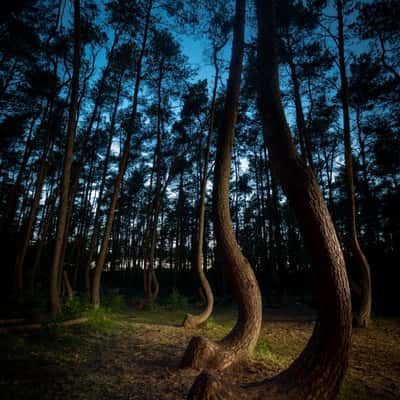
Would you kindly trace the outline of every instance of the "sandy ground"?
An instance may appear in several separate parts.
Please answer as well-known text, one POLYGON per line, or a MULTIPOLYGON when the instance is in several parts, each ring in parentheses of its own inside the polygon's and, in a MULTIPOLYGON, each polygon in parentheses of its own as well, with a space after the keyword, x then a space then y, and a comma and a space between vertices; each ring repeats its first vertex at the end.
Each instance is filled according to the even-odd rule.
MULTIPOLYGON (((11 337, 0 337, 0 399, 130 399, 184 399, 199 371, 178 369, 178 365, 187 344, 192 336, 199 334, 217 338, 229 330, 234 320, 233 312, 219 312, 207 326, 199 330, 185 330, 177 325, 185 313, 162 311, 146 312, 133 310, 114 318, 110 326, 99 330, 82 327, 71 328, 66 332, 25 334, 11 337)), ((400 399, 400 320, 377 319, 369 329, 354 331, 349 368, 339 399, 400 399)), ((273 375, 290 364, 306 343, 312 331, 314 315, 298 310, 266 310, 262 332, 255 356, 250 360, 230 368, 222 374, 222 379, 233 384, 254 381, 273 375)))

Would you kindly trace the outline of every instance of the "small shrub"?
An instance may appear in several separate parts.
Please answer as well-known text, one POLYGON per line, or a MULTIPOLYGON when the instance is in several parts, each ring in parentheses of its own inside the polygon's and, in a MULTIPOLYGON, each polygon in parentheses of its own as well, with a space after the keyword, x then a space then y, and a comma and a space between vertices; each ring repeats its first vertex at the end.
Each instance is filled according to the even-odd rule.
POLYGON ((69 319, 76 318, 80 316, 85 312, 88 310, 89 306, 87 299, 80 296, 74 296, 73 299, 67 301, 64 305, 62 311, 62 318, 65 319, 69 319))
POLYGON ((91 309, 86 312, 84 316, 88 317, 88 321, 84 324, 82 324, 81 328, 82 330, 106 333, 113 329, 116 323, 115 319, 113 317, 112 311, 108 308, 102 307, 98 309, 91 309))

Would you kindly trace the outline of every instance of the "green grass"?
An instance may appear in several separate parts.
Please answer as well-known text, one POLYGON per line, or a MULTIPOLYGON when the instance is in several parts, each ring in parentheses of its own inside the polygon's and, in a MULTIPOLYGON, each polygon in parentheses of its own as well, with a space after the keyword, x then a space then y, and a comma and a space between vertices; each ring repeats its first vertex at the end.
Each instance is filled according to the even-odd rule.
MULTIPOLYGON (((78 326, 65 328, 60 324, 61 317, 47 324, 44 329, 28 334, 19 334, 0 337, 0 361, 9 371, 7 377, 20 376, 19 379, 29 381, 31 374, 44 385, 44 389, 30 388, 25 384, 20 389, 8 378, 7 389, 11 393, 20 395, 8 398, 38 398, 33 395, 45 392, 48 378, 36 378, 35 371, 38 364, 43 371, 63 375, 65 371, 78 371, 84 385, 91 381, 86 378, 87 369, 102 363, 106 367, 108 361, 102 361, 100 354, 104 354, 112 360, 124 360, 127 380, 134 371, 130 369, 132 361, 125 355, 136 354, 140 357, 144 354, 146 359, 162 359, 164 348, 167 355, 170 345, 174 349, 168 356, 178 359, 192 333, 172 326, 179 326, 187 312, 195 313, 199 311, 184 307, 184 300, 179 299, 165 300, 141 310, 126 307, 120 297, 111 296, 104 299, 102 307, 95 311, 84 299, 77 299, 65 306, 62 318, 86 316, 88 321, 78 326)), ((339 400, 359 400, 369 398, 394 399, 398 384, 395 368, 386 367, 394 364, 394 360, 398 359, 398 321, 381 320, 376 322, 372 328, 367 330, 355 330, 353 337, 352 358, 338 397, 339 400), (374 350, 379 342, 379 352, 374 350)), ((295 322, 269 322, 263 326, 261 335, 249 365, 254 365, 255 371, 263 376, 270 376, 287 367, 304 347, 312 331, 312 323, 295 322)), ((232 307, 218 306, 215 310, 211 318, 197 330, 196 334, 215 340, 223 338, 232 328, 236 321, 236 310, 232 307)), ((106 376, 119 386, 120 373, 103 374, 101 367, 96 376, 99 381, 106 376)), ((155 379, 152 373, 148 372, 149 376, 136 375, 139 383, 144 379, 155 379)))
POLYGON ((286 365, 287 360, 286 357, 283 357, 274 351, 269 342, 265 339, 260 339, 257 344, 253 357, 256 361, 261 361, 266 364, 272 364, 277 367, 282 368, 286 365))

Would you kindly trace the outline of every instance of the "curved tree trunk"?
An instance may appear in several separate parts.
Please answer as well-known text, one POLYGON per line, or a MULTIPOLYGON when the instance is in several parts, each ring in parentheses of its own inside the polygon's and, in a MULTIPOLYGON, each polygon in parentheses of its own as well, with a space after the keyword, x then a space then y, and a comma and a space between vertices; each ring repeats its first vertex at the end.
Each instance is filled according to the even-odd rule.
POLYGON ((51 311, 53 315, 59 313, 61 309, 59 289, 59 283, 62 267, 60 263, 66 224, 69 204, 69 193, 74 141, 76 128, 76 120, 78 104, 80 57, 80 0, 74 0, 74 46, 73 69, 71 96, 67 134, 67 140, 64 163, 63 174, 61 185, 60 207, 59 212, 56 232, 56 236, 54 252, 50 274, 50 299, 51 311))
POLYGON ((285 116, 280 97, 277 52, 277 42, 275 34, 275 1, 257 0, 259 63, 260 72, 259 87, 259 108, 264 128, 264 135, 269 148, 274 172, 279 178, 285 192, 293 207, 303 231, 303 235, 311 255, 320 297, 320 313, 311 338, 302 353, 286 370, 271 379, 249 385, 246 389, 227 388, 211 375, 204 373, 197 378, 189 394, 189 399, 241 399, 245 390, 247 398, 283 400, 306 399, 330 400, 335 398, 348 363, 351 334, 351 317, 350 294, 343 255, 332 221, 313 173, 304 163, 297 154, 285 116))
POLYGON ((231 61, 223 119, 218 137, 217 152, 215 168, 213 202, 215 221, 214 220, 216 237, 224 267, 232 280, 233 290, 239 306, 238 320, 232 331, 218 343, 199 337, 193 337, 187 348, 181 363, 182 367, 200 368, 222 370, 235 362, 245 358, 252 352, 257 342, 261 326, 262 311, 260 291, 253 271, 249 263, 242 253, 236 240, 232 225, 229 201, 229 189, 231 158, 237 115, 237 109, 240 87, 243 53, 245 10, 245 0, 237 0, 231 61))
POLYGON ((209 161, 213 127, 214 129, 215 109, 216 95, 219 76, 219 69, 217 61, 217 56, 219 48, 214 47, 213 59, 215 70, 214 82, 212 96, 210 117, 207 140, 207 144, 205 152, 203 174, 201 186, 199 213, 199 227, 196 260, 196 269, 198 274, 202 289, 205 295, 206 307, 201 313, 197 315, 187 314, 184 319, 183 324, 184 327, 196 327, 206 321, 210 316, 213 309, 214 299, 212 290, 203 269, 203 249, 204 237, 206 198, 206 193, 208 178, 208 167, 209 161))
POLYGON ((341 95, 343 110, 343 121, 344 139, 345 157, 346 175, 348 198, 348 204, 349 232, 351 236, 350 247, 356 263, 361 275, 361 293, 360 306, 358 310, 353 310, 356 325, 362 327, 366 327, 369 323, 371 311, 372 300, 371 277, 369 264, 359 244, 356 221, 356 204, 355 199, 354 176, 352 160, 352 147, 350 129, 349 105, 347 81, 345 62, 344 49, 343 14, 343 4, 342 0, 337 0, 338 26, 338 39, 339 61, 341 84, 341 95))

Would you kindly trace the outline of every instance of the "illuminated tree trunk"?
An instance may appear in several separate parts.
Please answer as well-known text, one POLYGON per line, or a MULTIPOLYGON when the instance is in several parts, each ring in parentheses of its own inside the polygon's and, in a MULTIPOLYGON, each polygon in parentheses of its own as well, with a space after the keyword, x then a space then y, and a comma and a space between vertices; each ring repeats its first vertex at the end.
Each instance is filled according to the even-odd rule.
POLYGON ((189 399, 241 399, 245 395, 252 399, 297 400, 330 400, 336 398, 348 361, 351 333, 351 319, 350 294, 342 251, 333 224, 314 175, 297 154, 285 116, 280 97, 276 33, 275 26, 275 1, 257 0, 259 66, 259 109, 263 124, 265 139, 269 149, 274 174, 278 177, 287 196, 296 214, 312 259, 320 296, 320 313, 310 340, 301 354, 288 368, 273 378, 249 385, 245 389, 235 388, 225 385, 208 373, 201 374, 195 382, 189 394, 189 399))
POLYGON ((214 179, 213 203, 215 219, 215 232, 223 265, 232 282, 233 290, 238 303, 239 310, 237 323, 229 334, 219 342, 215 342, 199 337, 192 337, 180 366, 187 367, 221 370, 242 359, 246 358, 253 350, 257 342, 261 326, 262 311, 260 291, 253 271, 249 263, 240 250, 234 234, 230 212, 229 193, 230 169, 240 87, 244 38, 245 0, 237 0, 231 61, 222 123, 218 135, 218 139, 214 179))
POLYGON ((370 319, 372 300, 372 294, 370 268, 367 260, 359 244, 356 221, 356 204, 355 199, 354 176, 352 160, 352 147, 350 129, 349 102, 344 50, 343 13, 343 4, 342 0, 337 0, 338 26, 338 39, 339 61, 341 84, 341 97, 343 109, 343 122, 344 138, 346 178, 348 197, 348 213, 349 223, 348 227, 351 237, 350 247, 358 268, 361 274, 361 300, 359 310, 353 310, 355 317, 356 326, 365 327, 368 325, 370 319))

